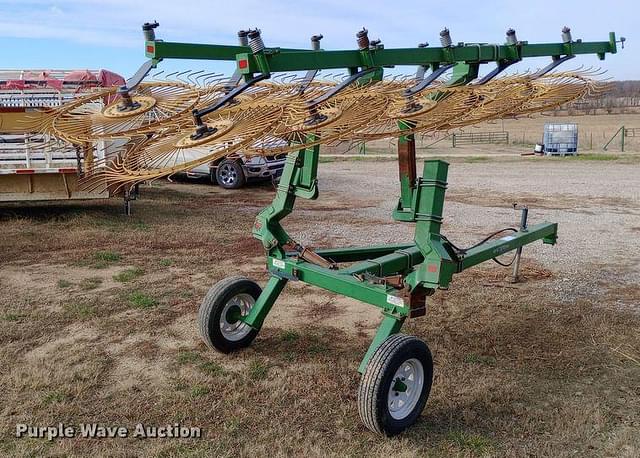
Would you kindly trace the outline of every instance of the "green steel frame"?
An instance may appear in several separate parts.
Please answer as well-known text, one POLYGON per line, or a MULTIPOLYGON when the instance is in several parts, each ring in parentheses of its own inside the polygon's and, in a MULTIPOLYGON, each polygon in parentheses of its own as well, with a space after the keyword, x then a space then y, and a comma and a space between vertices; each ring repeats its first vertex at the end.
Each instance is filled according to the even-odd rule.
POLYGON ((462 43, 449 47, 425 47, 389 49, 382 47, 363 50, 339 50, 335 51, 276 48, 268 48, 254 55, 248 46, 235 46, 155 41, 146 41, 146 55, 156 63, 163 59, 196 59, 236 61, 240 72, 246 75, 264 70, 261 55, 266 56, 270 72, 286 72, 317 69, 351 69, 370 66, 391 67, 398 65, 430 66, 434 69, 441 65, 463 63, 474 65, 491 62, 511 62, 533 57, 555 57, 585 54, 596 54, 600 59, 604 59, 606 53, 616 53, 617 49, 615 32, 610 32, 608 41, 530 44, 526 41, 502 45, 471 43, 462 43))
MULTIPOLYGON (((447 289, 454 274, 538 240, 551 244, 556 243, 557 227, 556 223, 541 223, 484 243, 461 254, 440 234, 447 181, 448 164, 440 160, 425 160, 422 177, 416 175, 415 139, 411 133, 398 139, 400 179, 400 197, 393 215, 395 220, 415 223, 415 240, 403 244, 310 251, 296 243, 280 224, 293 210, 296 198, 314 199, 318 198, 317 175, 320 147, 303 148, 289 155, 272 204, 260 212, 256 219, 252 233, 265 247, 270 279, 248 316, 240 318, 254 329, 260 329, 267 315, 288 281, 300 281, 368 303, 381 309, 383 320, 359 367, 361 374, 376 349, 389 335, 399 332, 406 318, 424 315, 426 311, 426 298, 440 288, 447 289)), ((534 44, 523 42, 502 45, 461 43, 443 48, 427 48, 385 49, 379 45, 357 50, 332 51, 273 48, 252 49, 247 46, 230 46, 178 43, 155 40, 146 42, 146 53, 154 65, 166 58, 222 60, 236 61, 238 70, 247 81, 257 72, 263 73, 345 68, 352 74, 362 69, 378 67, 379 71, 367 78, 381 79, 383 67, 398 65, 418 65, 436 70, 444 65, 455 64, 449 85, 466 84, 477 78, 479 65, 493 61, 501 68, 527 57, 551 56, 554 62, 578 54, 595 54, 602 60, 606 53, 616 53, 616 36, 610 32, 608 41, 598 42, 569 41, 564 43, 534 44)), ((411 129, 411 121, 402 121, 399 128, 411 129)))

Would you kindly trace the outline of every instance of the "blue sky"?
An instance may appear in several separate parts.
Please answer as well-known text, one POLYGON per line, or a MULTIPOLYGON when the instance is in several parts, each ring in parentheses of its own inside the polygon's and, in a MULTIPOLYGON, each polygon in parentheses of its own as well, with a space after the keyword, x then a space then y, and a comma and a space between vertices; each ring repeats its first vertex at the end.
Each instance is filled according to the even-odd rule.
MULTIPOLYGON (((309 36, 319 33, 325 35, 321 45, 326 49, 355 48, 355 34, 363 25, 368 28, 372 39, 381 38, 386 47, 409 47, 425 41, 437 47, 439 30, 449 27, 454 42, 504 42, 504 31, 510 27, 516 28, 519 39, 531 42, 555 42, 560 40, 560 31, 565 24, 571 27, 574 39, 581 38, 586 41, 605 41, 610 30, 628 39, 625 49, 601 62, 594 56, 579 56, 563 68, 570 69, 581 65, 600 67, 607 70, 607 76, 616 79, 640 79, 640 61, 634 32, 639 26, 640 1, 620 0, 611 3, 573 0, 556 1, 544 0, 483 2, 464 0, 449 3, 406 0, 399 2, 372 0, 356 3, 342 0, 310 1, 279 0, 275 1, 245 0, 240 1, 166 0, 143 1, 120 0, 0 0, 0 68, 106 68, 129 77, 145 59, 140 26, 147 21, 157 20, 161 24, 157 36, 167 41, 203 42, 235 45, 237 29, 260 27, 266 46, 309 47, 309 36)), ((160 64, 167 71, 183 69, 210 70, 231 73, 231 64, 179 61, 167 61, 160 64)), ((534 69, 545 65, 547 60, 528 60, 516 70, 534 69)), ((407 67, 405 74, 414 70, 407 67)))

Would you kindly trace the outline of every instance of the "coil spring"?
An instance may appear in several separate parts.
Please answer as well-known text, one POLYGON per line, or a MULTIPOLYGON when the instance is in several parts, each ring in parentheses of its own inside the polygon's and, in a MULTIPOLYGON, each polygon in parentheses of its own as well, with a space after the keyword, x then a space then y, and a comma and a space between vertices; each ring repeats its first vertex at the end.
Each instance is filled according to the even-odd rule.
POLYGON ((368 29, 364 28, 356 34, 358 48, 361 50, 368 49, 370 44, 368 36, 368 29))
POLYGON ((313 35, 311 38, 311 48, 314 50, 320 50, 320 41, 323 37, 323 35, 321 34, 319 35, 313 35))
POLYGON ((155 41, 156 37, 155 38, 155 33, 153 29, 149 30, 144 30, 143 33, 145 41, 155 41))
POLYGON ((148 22, 143 24, 142 28, 145 41, 154 41, 156 40, 155 31, 154 29, 159 25, 155 20, 152 24, 148 22))
POLYGON ((450 47, 452 46, 452 42, 449 30, 447 27, 440 32, 440 40, 442 47, 450 47))
POLYGON ((238 41, 241 47, 242 46, 248 46, 248 39, 247 37, 249 32, 244 30, 240 30, 239 32, 238 30, 238 41))
POLYGON ((259 31, 257 29, 250 32, 248 36, 250 40, 249 42, 249 46, 254 54, 258 53, 264 50, 265 46, 259 31))

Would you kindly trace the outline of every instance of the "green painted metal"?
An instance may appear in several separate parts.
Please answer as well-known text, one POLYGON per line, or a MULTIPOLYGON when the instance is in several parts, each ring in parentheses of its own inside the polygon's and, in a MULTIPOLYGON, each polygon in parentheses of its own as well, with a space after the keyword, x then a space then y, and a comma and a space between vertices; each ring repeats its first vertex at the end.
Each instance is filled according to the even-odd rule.
POLYGON ((275 276, 271 276, 260 296, 252 308, 249 314, 245 317, 241 318, 241 320, 256 330, 260 329, 265 319, 278 297, 286 285, 287 279, 275 276))
POLYGON ((273 256, 283 259, 284 255, 283 246, 288 244, 291 239, 279 222, 291 213, 297 196, 309 199, 316 199, 318 195, 317 180, 317 166, 319 159, 319 145, 309 148, 304 148, 288 155, 285 164, 281 178, 277 188, 275 197, 271 205, 262 210, 257 217, 252 230, 253 236, 261 241, 265 249, 273 256))
POLYGON ((447 287, 452 276, 455 271, 455 260, 452 254, 446 247, 440 235, 445 194, 447 183, 448 162, 439 160, 429 160, 424 162, 423 175, 412 190, 412 200, 409 208, 396 208, 393 214, 394 219, 407 222, 416 222, 415 235, 414 239, 417 247, 423 256, 422 262, 406 276, 405 281, 411 290, 421 287, 432 289, 440 287, 447 287))
POLYGON ((386 255, 398 250, 402 250, 410 248, 415 245, 412 243, 406 243, 402 244, 396 244, 362 247, 356 247, 332 249, 320 249, 316 250, 316 253, 321 256, 339 263, 360 261, 369 259, 373 256, 376 257, 386 255))
POLYGON ((399 392, 403 392, 407 391, 408 388, 406 384, 404 383, 399 379, 398 379, 394 381, 393 390, 399 392))
POLYGON ((417 246, 414 245, 405 249, 397 250, 392 253, 383 256, 377 257, 371 254, 366 260, 355 264, 341 271, 350 275, 366 273, 380 277, 384 277, 401 273, 404 274, 408 273, 412 268, 423 260, 423 254, 417 246))
MULTIPOLYGON (((324 51, 275 48, 266 48, 265 54, 272 72, 284 72, 317 69, 329 69, 405 65, 423 65, 428 66, 462 62, 469 64, 505 61, 514 61, 532 57, 596 54, 600 59, 604 59, 605 53, 617 53, 615 33, 611 32, 608 41, 535 44, 524 42, 512 45, 501 45, 468 43, 446 48, 439 47, 411 48, 380 48, 366 51, 352 50, 324 51)), ((260 67, 256 56, 251 54, 250 48, 243 46, 236 46, 167 42, 158 40, 145 43, 146 56, 157 61, 170 58, 175 59, 238 60, 238 54, 247 59, 248 66, 239 70, 244 73, 258 72, 260 67)))
POLYGON ((267 256, 267 267, 273 276, 294 280, 299 280, 326 290, 359 300, 381 308, 387 313, 397 316, 408 316, 409 308, 401 296, 401 292, 383 284, 376 284, 358 279, 352 275, 345 274, 339 270, 334 270, 319 266, 292 256, 283 259, 267 256))
MULTIPOLYGON (((464 253, 457 253, 440 234, 447 181, 448 163, 438 160, 425 161, 422 177, 415 177, 415 137, 410 133, 399 138, 399 150, 403 147, 404 163, 401 156, 399 203, 393 213, 395 220, 415 223, 414 242, 392 245, 316 250, 316 254, 331 262, 317 264, 304 257, 293 240, 281 225, 282 220, 292 212, 297 198, 314 199, 318 197, 317 171, 320 147, 303 148, 288 155, 285 166, 272 203, 257 215, 252 231, 253 236, 260 240, 267 253, 267 268, 272 276, 248 316, 240 319, 258 330, 288 281, 301 281, 381 308, 383 320, 359 367, 362 374, 374 352, 384 340, 401 329, 405 319, 412 314, 413 301, 438 288, 447 288, 455 274, 480 263, 538 240, 552 244, 556 242, 557 225, 553 223, 539 224, 505 237, 487 242, 464 253), (354 263, 339 269, 338 263, 354 263)), ((455 64, 447 84, 453 86, 467 84, 478 77, 480 65, 487 62, 510 63, 529 57, 558 57, 582 54, 595 54, 602 60, 606 53, 616 53, 616 38, 612 31, 608 41, 531 44, 524 42, 502 45, 468 43, 450 47, 348 50, 335 51, 270 48, 254 53, 246 46, 228 46, 157 41, 146 42, 146 54, 156 63, 167 58, 236 61, 238 68, 247 80, 255 72, 269 73, 311 70, 346 69, 353 75, 362 68, 377 68, 356 82, 360 84, 381 80, 384 68, 399 65, 421 65, 435 70, 444 65, 455 64)), ((400 121, 400 129, 411 129, 410 121, 400 121)))
POLYGON ((527 230, 514 233, 495 240, 489 241, 476 248, 468 250, 458 267, 458 272, 511 251, 538 240, 543 240, 544 243, 555 244, 557 239, 557 223, 542 223, 529 227, 527 230))
POLYGON ((358 372, 362 374, 364 373, 369 362, 374 353, 381 344, 390 336, 399 332, 404 322, 404 318, 398 318, 393 316, 385 315, 375 335, 373 340, 359 365, 358 372))
MULTIPOLYGON (((478 75, 480 64, 478 63, 459 62, 454 66, 453 71, 451 77, 447 82, 447 86, 458 86, 462 85, 467 84, 473 80, 478 77, 478 75)), ((495 59, 498 61, 501 59, 495 59)))
POLYGON ((262 295, 255 307, 259 310, 251 313, 244 321, 254 326, 262 323, 275 298, 287 280, 300 281, 379 307, 385 316, 375 338, 358 369, 363 372, 371 355, 383 340, 400 329, 404 320, 411 313, 407 293, 420 287, 429 290, 448 287, 454 274, 472 266, 541 239, 547 243, 555 243, 557 225, 553 223, 540 224, 523 231, 484 244, 470 250, 461 257, 455 255, 447 247, 440 234, 447 178, 448 164, 440 160, 425 161, 423 173, 412 190, 410 208, 395 212, 402 216, 402 221, 416 221, 415 244, 317 250, 316 254, 338 263, 356 263, 341 269, 323 267, 302 259, 297 251, 285 251, 285 245, 293 243, 280 224, 281 220, 292 211, 300 183, 315 186, 319 148, 300 149, 290 155, 272 204, 258 215, 253 233, 268 251, 267 267, 272 276, 264 292, 268 299, 262 300, 262 295), (384 276, 402 275, 407 289, 398 289, 386 283, 384 276), (303 179, 305 167, 310 175, 303 179))
MULTIPOLYGON (((251 54, 251 49, 247 46, 222 45, 212 44, 186 43, 170 42, 157 40, 145 42, 146 56, 155 60, 168 59, 220 60, 234 61, 239 54, 251 54)), ((291 52, 311 52, 310 50, 281 48, 270 48, 264 51, 268 53, 291 52)))

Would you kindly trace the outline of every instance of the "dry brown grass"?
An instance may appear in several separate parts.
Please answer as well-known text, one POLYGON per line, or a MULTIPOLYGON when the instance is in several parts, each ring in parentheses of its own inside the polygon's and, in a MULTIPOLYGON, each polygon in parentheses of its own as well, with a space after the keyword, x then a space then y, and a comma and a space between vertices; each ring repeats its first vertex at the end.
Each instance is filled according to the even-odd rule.
MULTIPOLYGON (((369 433, 361 424, 356 409, 357 366, 370 340, 371 328, 357 323, 351 333, 330 324, 346 317, 339 312, 350 301, 297 285, 286 290, 287 300, 310 304, 306 315, 271 317, 251 348, 228 356, 207 349, 197 335, 195 319, 199 302, 212 283, 243 268, 257 272, 261 257, 259 244, 248 237, 256 210, 271 199, 267 188, 254 187, 243 193, 223 193, 217 188, 203 187, 194 193, 185 184, 144 190, 131 218, 121 217, 119 203, 41 206, 0 211, 3 236, 0 246, 0 383, 2 387, 0 454, 16 456, 144 456, 417 456, 637 456, 640 452, 640 318, 635 309, 615 307, 619 292, 603 288, 600 296, 560 305, 545 285, 554 274, 529 261, 522 270, 526 281, 516 286, 506 284, 491 266, 459 275, 450 291, 437 293, 431 300, 427 317, 408 322, 404 331, 427 340, 435 357, 436 376, 431 398, 417 426, 392 441, 369 433), (60 421, 72 424, 92 422, 133 426, 137 422, 160 425, 176 422, 203 428, 204 440, 69 439, 54 441, 12 438, 17 421, 46 426, 60 421), (113 281, 113 276, 135 267, 142 273, 126 282, 113 281), (138 307, 130 296, 135 292, 154 300, 150 307, 138 307), (92 290, 78 286, 83 277, 103 280, 92 290), (120 254, 98 256, 106 265, 95 265, 97 251, 120 254), (242 208, 235 199, 240 196, 251 208, 242 208)), ((640 289, 628 285, 621 295, 638 300, 640 289)))
MULTIPOLYGON (((452 148, 451 138, 444 138, 448 133, 440 133, 417 139, 418 154, 428 155, 439 154, 453 155, 458 154, 479 154, 532 152, 532 146, 543 141, 544 123, 577 123, 578 127, 579 152, 583 154, 603 152, 603 147, 607 142, 623 125, 627 128, 640 128, 640 114, 585 115, 569 116, 555 116, 547 114, 526 117, 493 121, 467 127, 460 131, 467 132, 473 132, 480 131, 485 132, 508 131, 510 145, 500 144, 483 145, 479 144, 452 148), (439 139, 443 140, 430 146, 439 139)), ((395 140, 380 140, 367 143, 366 154, 378 154, 395 151, 395 140)), ((640 136, 626 136, 625 141, 625 152, 640 153, 640 136)), ((621 139, 619 134, 611 143, 607 150, 607 154, 621 153, 621 139)), ((340 154, 345 152, 347 145, 342 145, 325 151, 340 154)), ((358 155, 358 149, 350 149, 349 153, 358 155)), ((467 159, 473 161, 473 157, 467 159)))
MULTIPOLYGON (((540 115, 526 118, 500 120, 478 126, 474 129, 489 130, 505 130, 509 132, 511 142, 534 144, 541 141, 545 123, 578 123, 579 135, 579 143, 583 150, 601 150, 604 145, 623 124, 628 128, 640 128, 640 114, 613 114, 611 115, 587 115, 565 116, 540 115)), ((640 138, 627 137, 625 141, 625 150, 630 151, 640 152, 640 138)), ((611 143, 609 151, 620 151, 620 136, 611 143)))

